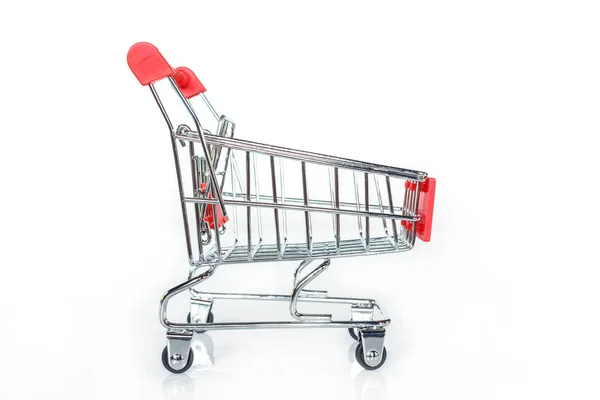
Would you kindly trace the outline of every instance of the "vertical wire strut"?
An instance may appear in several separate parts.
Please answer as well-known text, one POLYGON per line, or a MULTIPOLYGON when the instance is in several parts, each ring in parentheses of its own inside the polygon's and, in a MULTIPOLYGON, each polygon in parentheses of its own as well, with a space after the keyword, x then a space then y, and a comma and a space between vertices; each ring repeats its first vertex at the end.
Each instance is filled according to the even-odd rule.
MULTIPOLYGON (((251 200, 251 179, 250 166, 251 168, 250 159, 250 153, 248 150, 246 153, 246 199, 249 203, 251 200)), ((251 238, 252 231, 251 226, 251 208, 249 205, 247 208, 247 243, 248 260, 252 261, 251 260, 252 241, 251 238)))
MULTIPOLYGON (((274 208, 274 216, 276 235, 276 240, 277 256, 280 260, 281 256, 281 249, 280 230, 278 212, 279 210, 276 208, 274 208)), ((271 177, 272 181, 272 190, 273 200, 274 204, 277 204, 277 189, 276 178, 275 163, 274 156, 270 156, 271 177)))
MULTIPOLYGON (((394 215, 394 211, 393 198, 391 188, 390 177, 386 175, 386 184, 388 195, 389 202, 390 206, 390 213, 394 215)), ((397 221, 394 219, 391 220, 394 241, 394 245, 397 249, 398 243, 397 221)))
MULTIPOLYGON (((356 171, 353 171, 354 187, 356 206, 356 210, 360 212, 360 198, 358 180, 358 176, 356 171)), ((361 216, 357 216, 358 228, 359 232, 359 236, 363 245, 366 250, 366 245, 364 239, 362 224, 362 218, 361 216)))
MULTIPOLYGON (((381 213, 385 213, 383 201, 381 193, 380 188, 378 177, 377 175, 373 175, 375 186, 376 191, 377 199, 379 203, 381 213)), ((381 218, 385 234, 391 241, 387 225, 387 219, 385 218, 381 218)))
MULTIPOLYGON (((368 177, 369 177, 368 173, 364 173, 365 183, 365 209, 368 213, 369 209, 369 181, 368 177)), ((366 239, 365 237, 366 245, 366 249, 367 253, 369 251, 370 243, 370 219, 367 215, 367 217, 365 217, 365 225, 366 239)))
MULTIPOLYGON (((256 211, 257 219, 258 237, 258 241, 255 247, 252 252, 252 259, 256 255, 261 245, 263 240, 262 231, 262 208, 257 206, 256 211)), ((252 152, 252 161, 254 181, 256 202, 260 202, 259 178, 258 175, 258 168, 256 160, 256 154, 252 152)))
MULTIPOLYGON (((286 204, 285 191, 284 168, 283 163, 283 159, 279 157, 279 168, 280 172, 279 176, 280 180, 281 196, 281 202, 284 206, 285 202, 286 204)), ((288 236, 287 223, 287 212, 285 208, 282 211, 283 238, 283 242, 281 250, 281 255, 283 256, 285 252, 287 241, 288 236)))
MULTIPOLYGON (((409 191, 410 183, 407 179, 405 182, 405 188, 404 195, 402 212, 403 216, 410 216, 409 203, 410 189, 409 191)), ((409 241, 409 232, 407 226, 406 221, 401 221, 402 237, 405 241, 405 246, 409 241)))
MULTIPOLYGON (((306 239, 307 245, 307 251, 308 255, 312 255, 312 230, 310 216, 310 212, 305 210, 306 239)), ((301 164, 302 179, 303 189, 304 205, 307 206, 309 205, 308 194, 308 188, 306 174, 306 163, 303 161, 301 164)))
MULTIPOLYGON (((339 182, 339 171, 336 166, 334 169, 334 183, 335 205, 335 209, 339 211, 340 205, 339 182)), ((335 221, 336 243, 336 253, 340 255, 340 243, 341 239, 340 220, 340 214, 335 214, 335 221)))

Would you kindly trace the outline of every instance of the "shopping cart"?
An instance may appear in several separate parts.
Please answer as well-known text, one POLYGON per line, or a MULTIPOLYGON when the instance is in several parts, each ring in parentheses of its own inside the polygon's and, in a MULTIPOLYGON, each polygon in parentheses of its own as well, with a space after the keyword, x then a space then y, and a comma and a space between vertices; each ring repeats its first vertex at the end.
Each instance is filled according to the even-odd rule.
POLYGON ((422 172, 263 144, 234 138, 235 122, 217 113, 205 96, 205 88, 193 72, 184 67, 173 69, 153 45, 142 42, 131 47, 127 57, 128 65, 142 85, 148 86, 168 126, 175 163, 188 258, 190 266, 188 280, 168 290, 160 301, 160 321, 167 330, 167 344, 161 356, 166 369, 175 373, 185 372, 193 363, 192 338, 194 334, 212 330, 274 328, 347 328, 351 336, 359 342, 355 354, 358 364, 367 369, 378 369, 387 359, 384 345, 385 327, 390 323, 374 299, 333 297, 325 291, 305 289, 307 285, 329 267, 331 258, 409 251, 417 239, 430 240, 436 181, 422 172), (197 286, 212 276, 220 265, 262 262, 269 261, 301 261, 293 276, 293 286, 290 294, 213 293, 198 290, 197 286), (287 301, 292 320, 247 322, 214 322, 211 309, 215 299, 287 301), (350 319, 334 319, 332 314, 299 312, 298 303, 331 303, 349 305, 350 319), (173 296, 189 290, 191 297, 187 322, 172 322, 167 317, 168 303, 173 296), (202 124, 189 99, 196 96, 203 98, 206 113, 214 116, 216 128, 211 132, 202 124), (175 125, 167 108, 178 109, 192 123, 175 125), (178 106, 167 104, 165 92, 175 98, 178 106))

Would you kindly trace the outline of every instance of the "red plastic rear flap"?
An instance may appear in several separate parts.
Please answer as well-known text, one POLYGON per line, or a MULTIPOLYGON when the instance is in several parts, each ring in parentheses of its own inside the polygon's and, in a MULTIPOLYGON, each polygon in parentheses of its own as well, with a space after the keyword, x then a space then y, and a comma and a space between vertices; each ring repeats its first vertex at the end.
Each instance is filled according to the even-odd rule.
POLYGON ((184 96, 189 99, 201 93, 204 93, 206 90, 202 83, 192 70, 186 67, 177 67, 175 70, 175 74, 174 78, 184 96))
POLYGON ((424 182, 420 184, 420 191, 418 209, 418 214, 421 219, 416 223, 416 234, 418 238, 425 242, 429 242, 431 237, 433 215, 434 207, 436 184, 436 178, 427 178, 424 182))
MULTIPOLYGON (((228 216, 223 216, 221 208, 219 205, 209 205, 207 208, 206 215, 204 219, 209 225, 210 229, 215 229, 215 225, 214 208, 218 209, 217 210, 217 215, 216 222, 219 229, 230 220, 228 216)), ((209 195, 209 198, 213 197, 209 195)))
MULTIPOLYGON (((223 225, 229 221, 229 217, 227 216, 224 217, 220 206, 216 205, 208 205, 205 216, 204 221, 208 223, 210 228, 213 229, 215 228, 215 224, 214 209, 217 208, 217 216, 216 220, 219 230, 223 225)), ((201 188, 202 194, 206 192, 207 187, 206 183, 201 183, 201 188)), ((208 196, 209 199, 213 199, 211 193, 209 193, 208 196)))
POLYGON ((146 42, 140 42, 133 45, 128 52, 127 57, 127 62, 131 70, 141 84, 145 86, 167 77, 172 76, 175 72, 168 63, 155 46, 146 42))

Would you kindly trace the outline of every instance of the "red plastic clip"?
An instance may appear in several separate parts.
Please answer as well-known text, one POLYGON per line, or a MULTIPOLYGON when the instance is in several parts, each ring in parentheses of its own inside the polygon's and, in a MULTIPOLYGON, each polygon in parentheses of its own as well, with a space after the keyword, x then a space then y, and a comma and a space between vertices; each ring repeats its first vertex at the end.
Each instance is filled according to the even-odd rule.
MULTIPOLYGON (((419 184, 419 203, 417 209, 417 215, 421 218, 416 224, 416 234, 418 238, 425 242, 429 242, 431 237, 432 225, 434 206, 436 183, 435 178, 429 178, 429 177, 419 184)), ((417 186, 416 182, 405 181, 405 188, 412 192, 416 191, 417 186)), ((413 223, 403 220, 400 225, 404 227, 409 231, 412 231, 413 223)))
POLYGON ((131 70, 142 85, 146 86, 166 77, 172 76, 175 72, 168 63, 155 46, 146 42, 140 42, 133 45, 128 52, 127 57, 127 62, 131 70))
POLYGON ((413 223, 405 220, 402 220, 401 222, 401 226, 405 227, 408 231, 412 231, 412 229, 413 223))
MULTIPOLYGON (((217 207, 217 223, 219 230, 226 222, 230 221, 228 216, 223 216, 220 206, 211 204, 207 206, 204 221, 208 223, 210 228, 213 229, 215 228, 214 212, 214 208, 217 207)), ((207 186, 206 183, 202 183, 200 189, 201 193, 206 193, 207 186)), ((208 196, 209 199, 213 199, 211 193, 209 193, 208 196)))
POLYGON ((425 242, 429 242, 431 237, 433 215, 434 207, 436 183, 436 179, 427 177, 425 181, 420 184, 420 190, 418 209, 418 214, 420 218, 416 225, 416 233, 418 238, 425 242))
POLYGON ((181 91, 186 98, 189 99, 201 93, 204 93, 206 90, 202 83, 192 70, 186 67, 176 67, 174 78, 181 91))

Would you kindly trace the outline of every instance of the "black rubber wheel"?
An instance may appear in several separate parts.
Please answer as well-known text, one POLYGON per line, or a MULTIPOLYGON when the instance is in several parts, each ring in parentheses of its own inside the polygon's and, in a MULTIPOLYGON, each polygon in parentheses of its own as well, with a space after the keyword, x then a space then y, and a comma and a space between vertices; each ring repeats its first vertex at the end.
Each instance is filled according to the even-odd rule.
POLYGON ((359 343, 355 351, 355 356, 357 361, 361 366, 362 367, 367 370, 374 370, 379 368, 385 363, 387 356, 387 352, 385 346, 383 349, 383 353, 381 357, 381 360, 379 364, 375 366, 371 366, 367 364, 364 358, 363 349, 363 344, 359 343))
MULTIPOLYGON (((211 323, 214 321, 214 317, 212 311, 210 311, 207 319, 207 323, 211 323)), ((191 323, 191 313, 188 313, 187 316, 187 323, 191 323)), ((205 330, 199 330, 194 332, 198 333, 203 333, 207 331, 205 330)))
POLYGON ((355 340, 358 341, 360 341, 360 336, 358 333, 358 329, 356 328, 348 328, 349 335, 355 340))
POLYGON ((166 346, 165 347, 162 353, 162 361, 163 365, 166 369, 172 373, 182 373, 188 370, 193 364, 194 358, 194 354, 191 348, 190 349, 186 365, 181 369, 180 370, 176 370, 172 368, 169 364, 168 359, 168 350, 166 346))

